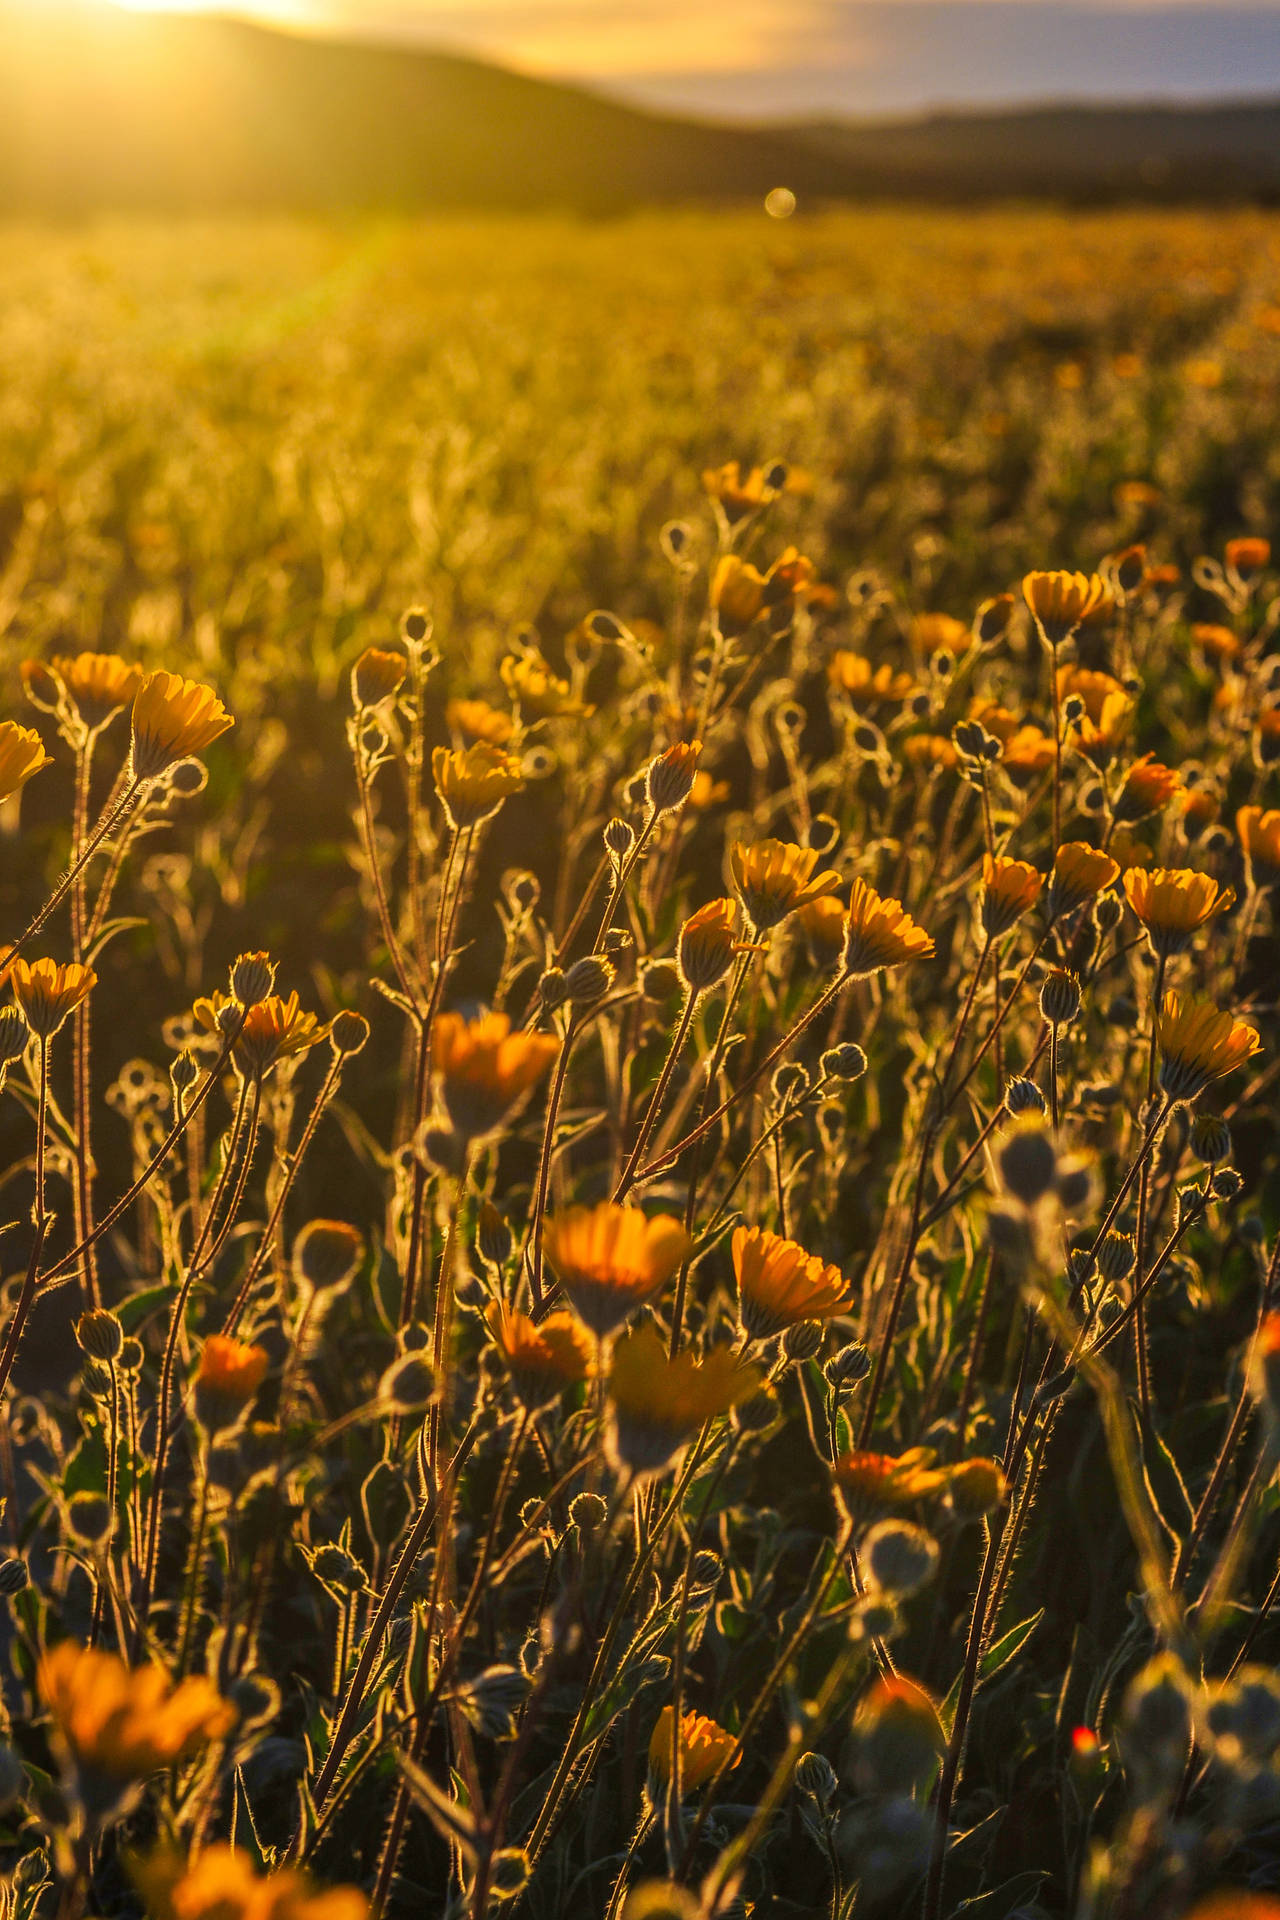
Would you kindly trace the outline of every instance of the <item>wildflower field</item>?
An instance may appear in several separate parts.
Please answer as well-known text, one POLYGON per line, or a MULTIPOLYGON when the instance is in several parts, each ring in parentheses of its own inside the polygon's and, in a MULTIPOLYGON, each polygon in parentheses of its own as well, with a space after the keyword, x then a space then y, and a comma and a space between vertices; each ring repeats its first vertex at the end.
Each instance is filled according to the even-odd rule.
POLYGON ((897 211, 770 220, 752 212, 627 219, 8 230, 0 298, 0 894, 0 1910, 8 1920, 399 1920, 714 1920, 715 1915, 1276 1920, 1280 1879, 1280 215, 897 211))

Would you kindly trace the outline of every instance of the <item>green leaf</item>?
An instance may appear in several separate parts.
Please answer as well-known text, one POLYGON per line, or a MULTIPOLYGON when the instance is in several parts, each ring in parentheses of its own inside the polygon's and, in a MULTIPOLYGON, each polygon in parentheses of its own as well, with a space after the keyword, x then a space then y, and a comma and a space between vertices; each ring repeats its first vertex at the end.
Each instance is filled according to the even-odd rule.
MULTIPOLYGON (((1036 1613, 1014 1627, 987 1648, 979 1663, 976 1683, 978 1687, 991 1679, 1015 1658, 1037 1628, 1046 1611, 1042 1607, 1036 1613)), ((952 1730, 962 1677, 958 1675, 943 1703, 940 1716, 948 1735, 952 1730)))

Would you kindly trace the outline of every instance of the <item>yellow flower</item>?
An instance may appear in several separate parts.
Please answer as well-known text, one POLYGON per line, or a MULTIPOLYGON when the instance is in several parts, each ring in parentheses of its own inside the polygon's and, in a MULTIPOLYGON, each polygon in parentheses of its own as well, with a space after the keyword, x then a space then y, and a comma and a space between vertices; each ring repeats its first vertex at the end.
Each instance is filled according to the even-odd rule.
MULTIPOLYGON (((679 1738, 681 1783, 686 1792, 693 1792, 715 1774, 737 1747, 736 1737, 710 1718, 692 1710, 681 1714, 679 1738)), ((662 1710, 654 1727, 649 1746, 649 1773, 660 1789, 670 1781, 674 1708, 668 1704, 662 1710)))
POLYGON ((369 1905, 364 1894, 350 1886, 316 1891, 302 1873, 285 1867, 259 1876, 248 1853, 221 1843, 202 1849, 190 1863, 183 1852, 167 1851, 131 1863, 131 1871, 151 1920, 365 1920, 369 1905))
POLYGON ((677 965, 684 985, 689 993, 702 993, 716 985, 728 970, 739 947, 735 932, 736 904, 730 897, 720 897, 709 902, 690 916, 681 929, 677 944, 677 965))
POLYGON ((38 732, 12 721, 2 721, 0 725, 0 801, 10 798, 34 775, 52 763, 52 756, 48 755, 38 732))
POLYGON ((144 677, 141 669, 112 654, 84 651, 74 655, 54 655, 46 667, 36 661, 24 661, 20 669, 29 694, 38 706, 57 706, 47 700, 41 678, 50 674, 77 712, 88 732, 97 732, 132 701, 144 677))
POLYGON ((739 1296, 739 1318, 748 1339, 769 1339, 800 1320, 829 1318, 844 1311, 849 1303, 849 1285, 839 1268, 807 1253, 798 1243, 758 1227, 738 1227, 732 1236, 731 1249, 739 1296))
POLYGON ((945 649, 957 657, 965 652, 972 643, 973 633, 969 624, 951 615, 934 612, 917 616, 912 623, 911 638, 916 650, 927 657, 945 649))
POLYGON ((1161 1061, 1159 1084, 1166 1095, 1175 1102, 1193 1100, 1210 1082, 1235 1070, 1261 1049, 1257 1031, 1203 996, 1187 996, 1171 989, 1165 996, 1157 1020, 1156 1039, 1161 1061))
POLYGON ((815 964, 822 967, 834 966, 841 958, 846 940, 846 909, 837 895, 825 895, 801 909, 797 917, 805 936, 815 964))
POLYGON ((407 658, 399 652, 369 648, 361 652, 352 669, 351 682, 353 703, 358 710, 373 710, 394 699, 404 681, 408 668, 407 658))
POLYGON ((1252 880, 1259 888, 1269 888, 1280 882, 1280 810, 1245 805, 1238 810, 1236 817, 1237 830, 1252 880))
POLYGON ((1099 575, 1056 570, 1031 572, 1023 580, 1023 596, 1045 642, 1051 649, 1060 645, 1085 621, 1098 617, 1110 609, 1113 597, 1099 575))
POLYGON ((1169 957, 1187 950, 1194 932, 1213 918, 1227 911, 1236 898, 1233 888, 1221 888, 1213 877, 1190 870, 1144 869, 1133 867, 1124 873, 1124 888, 1129 904, 1146 929, 1153 951, 1160 957, 1169 957))
POLYGON ((909 735, 901 743, 900 750, 903 757, 909 764, 928 770, 950 770, 957 766, 959 757, 953 742, 944 735, 927 733, 909 735))
POLYGON ((162 1667, 153 1664, 131 1669, 115 1655, 63 1641, 43 1656, 37 1674, 38 1691, 51 1716, 56 1738, 82 1775, 96 1775, 123 1786, 141 1780, 232 1728, 236 1714, 204 1677, 193 1677, 175 1685, 162 1667))
POLYGON ((51 1039, 74 1009, 85 1000, 97 982, 97 974, 91 969, 76 963, 58 964, 47 958, 29 962, 19 956, 5 970, 16 1000, 34 1034, 45 1043, 51 1039))
POLYGON ((571 1314, 557 1311, 536 1325, 528 1316, 495 1300, 487 1308, 485 1318, 521 1402, 532 1412, 552 1403, 567 1387, 585 1379, 590 1366, 591 1344, 571 1314))
POLYGON ((1116 820, 1134 822, 1161 810, 1182 791, 1183 783, 1177 771, 1155 760, 1153 755, 1148 753, 1135 762, 1128 770, 1114 809, 1116 820))
POLYGON ((1112 835, 1109 844, 1109 851, 1123 874, 1133 868, 1147 869, 1153 866, 1155 857, 1150 847, 1123 828, 1119 828, 1112 835))
POLYGON ((1076 748, 1097 767, 1105 769, 1115 748, 1126 732, 1134 703, 1121 684, 1107 674, 1070 665, 1058 669, 1056 683, 1060 705, 1074 696, 1082 703, 1083 712, 1073 726, 1072 735, 1076 748))
POLYGON ((688 804, 697 812, 703 812, 724 803, 731 797, 731 787, 727 781, 715 779, 710 773, 700 769, 695 773, 688 804))
POLYGON ((834 690, 846 696, 855 708, 862 709, 886 703, 898 703, 907 699, 916 691, 917 683, 909 672, 895 670, 886 662, 875 668, 866 657, 852 650, 840 649, 833 654, 827 665, 828 680, 834 690))
POLYGON ((934 956, 935 942, 907 913, 899 901, 881 895, 859 878, 852 882, 843 969, 852 977, 865 977, 879 970, 934 956))
POLYGON ((144 677, 134 698, 132 717, 132 770, 136 779, 152 779, 176 761, 201 752, 235 723, 212 688, 160 669, 144 677))
POLYGON ((530 649, 521 653, 506 656, 500 664, 499 671, 504 684, 526 714, 535 718, 587 716, 595 710, 575 698, 568 681, 555 675, 541 653, 530 649))
POLYGON ((989 938, 996 938, 1008 931, 1034 905, 1040 894, 1043 878, 1039 870, 1027 863, 1004 857, 993 857, 987 853, 984 857, 980 907, 982 927, 989 938))
POLYGON ((468 748, 456 751, 441 747, 435 748, 432 755, 432 768, 437 790, 451 824, 459 830, 473 827, 494 814, 507 797, 523 788, 524 780, 520 762, 513 756, 486 741, 479 741, 468 748))
POLYGON ((791 913, 832 891, 839 885, 839 876, 832 870, 815 871, 819 856, 815 850, 769 838, 750 847, 739 841, 730 848, 730 871, 747 917, 757 932, 770 931, 791 913))
POLYGON ((469 1023, 458 1013, 445 1013, 436 1020, 432 1038, 432 1068, 441 1081, 444 1106, 455 1130, 466 1139, 479 1139, 500 1126, 510 1109, 543 1077, 558 1054, 560 1044, 556 1036, 512 1031, 508 1015, 490 1012, 469 1023))
POLYGON ((766 485, 764 469, 755 466, 744 476, 739 462, 734 460, 717 469, 705 469, 701 476, 704 491, 716 502, 726 522, 733 526, 777 497, 777 489, 766 485))
POLYGON ((504 747, 514 734, 514 723, 510 715, 479 698, 456 698, 448 701, 445 710, 446 723, 453 734, 468 742, 484 741, 493 746, 504 747))
POLYGON ((207 1032, 223 1034, 240 1025, 232 1056, 237 1069, 248 1079, 263 1077, 277 1063, 305 1051, 327 1038, 329 1025, 320 1023, 317 1015, 302 1010, 296 989, 285 999, 273 993, 244 1010, 220 991, 197 1000, 192 1009, 195 1022, 207 1032))
POLYGON ((710 604, 716 615, 719 630, 727 639, 739 636, 749 628, 765 606, 766 576, 735 554, 721 555, 713 574, 710 591, 710 604))
POLYGON ((1069 914, 1088 900, 1093 900, 1121 877, 1121 868, 1108 852, 1101 852, 1084 841, 1068 841, 1057 850, 1046 903, 1049 920, 1057 920, 1061 914, 1069 914))
POLYGON ((640 1209, 606 1202, 593 1207, 577 1206, 548 1218, 544 1230, 544 1251, 567 1299, 583 1324, 602 1341, 614 1333, 639 1307, 658 1295, 691 1249, 692 1240, 680 1221, 668 1214, 647 1217, 640 1209))
POLYGON ((635 1478, 662 1471, 712 1418, 755 1393, 762 1379, 758 1368, 740 1366, 729 1346, 717 1347, 701 1362, 686 1350, 670 1360, 654 1327, 645 1326, 619 1340, 614 1349, 608 1384, 612 1415, 607 1447, 614 1466, 635 1478))

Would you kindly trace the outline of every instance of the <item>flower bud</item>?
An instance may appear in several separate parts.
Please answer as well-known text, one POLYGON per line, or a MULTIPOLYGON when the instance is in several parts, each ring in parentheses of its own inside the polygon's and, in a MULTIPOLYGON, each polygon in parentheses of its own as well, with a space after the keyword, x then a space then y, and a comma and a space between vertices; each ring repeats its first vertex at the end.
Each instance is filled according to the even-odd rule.
POLYGON ((238 957, 230 970, 230 984, 232 996, 242 1008, 248 1009, 267 999, 274 989, 276 969, 266 952, 250 952, 238 957))
POLYGON ((936 1706, 925 1690, 901 1675, 879 1678, 865 1694, 854 1717, 854 1777, 857 1788, 864 1793, 887 1794, 909 1793, 931 1774, 946 1742, 936 1706))
POLYGON ((547 969, 539 979, 538 990, 543 1007, 550 1012, 564 1004, 567 997, 566 978, 562 969, 554 966, 547 969))
POLYGON ((885 1520, 870 1529, 861 1542, 860 1555, 870 1583, 876 1588, 893 1595, 910 1595, 925 1585, 935 1572, 939 1557, 937 1542, 923 1529, 910 1522, 898 1520, 885 1520))
POLYGON ((316 1218, 305 1225, 295 1239, 293 1250, 293 1268, 296 1280, 309 1292, 336 1292, 349 1284, 364 1254, 364 1239, 356 1228, 344 1222, 316 1218))
POLYGON ((860 1342, 855 1341, 843 1346, 824 1366, 824 1375, 832 1391, 838 1395, 847 1393, 867 1377, 871 1368, 870 1356, 865 1346, 860 1342))
POLYGON ((640 971, 640 985, 644 997, 651 1002, 659 1004, 673 998, 681 990, 681 980, 678 968, 673 961, 655 960, 645 964, 640 971))
POLYGON ((431 1403, 436 1391, 435 1375, 429 1361, 416 1353, 410 1353, 392 1364, 383 1375, 379 1388, 379 1399, 390 1412, 407 1415, 423 1410, 431 1403))
POLYGON ((801 1320, 788 1327, 783 1338, 783 1351, 787 1358, 794 1362, 802 1362, 815 1357, 822 1344, 824 1331, 821 1322, 812 1320, 801 1320))
POLYGON ((1104 933, 1113 930, 1119 923, 1123 914, 1123 904, 1120 898, 1112 891, 1101 893, 1094 904, 1093 913, 1094 922, 1099 931, 1104 933))
POLYGON ((604 842, 607 850, 615 863, 621 865, 631 852, 635 842, 635 832, 626 820, 615 816, 607 824, 603 833, 604 842))
POLYGON ((862 1047, 856 1043, 849 1042, 838 1045, 827 1050, 819 1057, 819 1077, 823 1080, 837 1079, 855 1081, 866 1073, 868 1064, 866 1055, 862 1047))
POLYGON ((10 1005, 0 1009, 0 1065, 4 1065, 20 1057, 26 1048, 31 1036, 31 1030, 25 1016, 17 1006, 10 1005))
POLYGON ((646 794, 650 807, 659 813, 675 811, 684 805, 691 792, 701 750, 701 741, 679 742, 650 762, 646 778, 646 794))
POLYGON ((948 1491, 954 1510, 967 1517, 977 1517, 992 1512, 1005 1498, 1007 1488, 1003 1472, 996 1461, 983 1457, 977 1457, 963 1462, 950 1471, 948 1478, 948 1491))
POLYGON ((1211 1182, 1210 1190, 1214 1198, 1223 1202, 1229 1202, 1237 1198, 1243 1187, 1243 1178, 1235 1167, 1223 1167, 1216 1172, 1211 1182))
POLYGON ((29 1576, 25 1562, 18 1558, 7 1558, 0 1561, 0 1599, 14 1597, 25 1590, 29 1584, 29 1576))
POLYGON ((1139 1773, 1154 1781, 1171 1783, 1181 1775, 1190 1750, 1193 1727, 1191 1686, 1180 1664, 1168 1653, 1153 1658, 1131 1684, 1123 1706, 1124 1747, 1139 1773))
POLYGON ((1027 1114, 1044 1115, 1047 1111, 1047 1103, 1044 1095, 1035 1083, 1024 1077, 1013 1077, 1006 1083, 1004 1103, 1008 1112, 1015 1116, 1027 1114))
POLYGON ((102 1309, 85 1312, 76 1323, 75 1332, 80 1347, 92 1359, 105 1363, 113 1363, 118 1360, 124 1343, 124 1330, 115 1313, 102 1309))
POLYGON ((1047 976, 1040 992, 1040 1010, 1045 1021, 1056 1027, 1070 1024, 1078 1015, 1081 1003, 1080 979, 1073 973, 1055 968, 1047 976))
POLYGON ((587 955, 575 962, 563 976, 564 996, 574 1008, 591 1006, 604 997, 615 979, 615 969, 609 960, 597 955, 587 955))
POLYGON ((799 1062, 785 1062, 775 1070, 771 1080, 771 1090, 774 1101, 778 1106, 795 1097, 802 1097, 809 1089, 809 1077, 806 1069, 799 1062))
POLYGON ((370 1022, 362 1015, 352 1010, 344 1010, 336 1014, 330 1026, 330 1040, 334 1051, 340 1055, 351 1055, 361 1051, 370 1036, 370 1022))
POLYGON ((1195 1115, 1190 1132, 1190 1147, 1194 1156, 1204 1164, 1213 1165, 1226 1161, 1230 1157, 1232 1142, 1230 1130, 1226 1121, 1215 1114, 1204 1112, 1195 1115))
POLYGON ((569 1506, 568 1515, 570 1522, 584 1539, 592 1537, 604 1523, 608 1512, 607 1502, 598 1494, 591 1492, 583 1492, 574 1497, 569 1506))
POLYGON ((175 1094, 179 1099, 194 1086, 199 1077, 199 1065, 189 1052, 183 1052, 176 1057, 170 1067, 170 1078, 175 1094))
POLYGON ((794 1778, 798 1789, 826 1808, 834 1798, 838 1789, 838 1779, 830 1762, 821 1753, 807 1752, 800 1757, 795 1769, 794 1778))
POLYGON ((1136 1249, 1134 1237, 1110 1229, 1097 1249, 1097 1267, 1106 1281, 1117 1282, 1125 1278, 1133 1269, 1136 1259, 1136 1249))
POLYGON ((476 1249, 482 1262, 490 1268, 502 1269, 510 1258, 513 1248, 513 1236, 509 1225, 493 1203, 486 1199, 481 1203, 477 1222, 476 1249))
POLYGON ((996 1150, 996 1162, 1001 1181, 1008 1192, 1025 1207, 1032 1208, 1052 1190, 1057 1173, 1057 1155, 1054 1143, 1045 1129, 1028 1120, 1007 1135, 996 1150))

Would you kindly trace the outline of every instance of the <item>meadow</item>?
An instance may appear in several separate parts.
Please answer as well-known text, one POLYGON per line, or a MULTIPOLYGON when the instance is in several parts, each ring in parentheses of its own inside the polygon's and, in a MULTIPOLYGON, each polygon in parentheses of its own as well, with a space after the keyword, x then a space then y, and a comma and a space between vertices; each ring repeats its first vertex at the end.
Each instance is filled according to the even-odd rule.
POLYGON ((765 214, 6 228, 0 302, 0 897, 0 1910, 8 1920, 399 1920, 706 1920, 964 1914, 971 1920, 1276 1920, 1280 1913, 1280 564, 1280 215, 1258 212, 881 209, 765 214))

